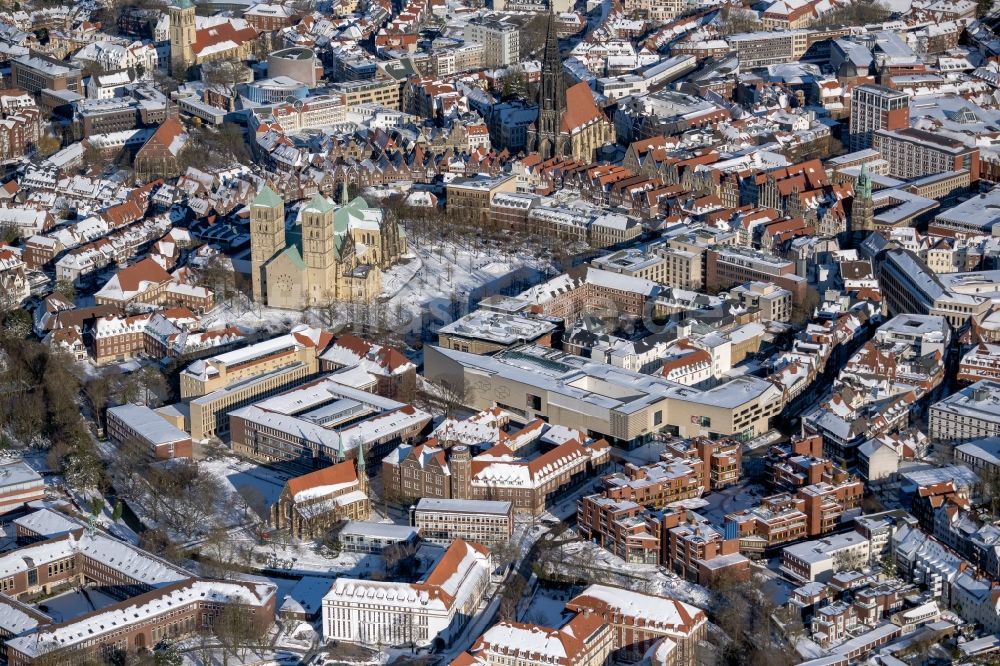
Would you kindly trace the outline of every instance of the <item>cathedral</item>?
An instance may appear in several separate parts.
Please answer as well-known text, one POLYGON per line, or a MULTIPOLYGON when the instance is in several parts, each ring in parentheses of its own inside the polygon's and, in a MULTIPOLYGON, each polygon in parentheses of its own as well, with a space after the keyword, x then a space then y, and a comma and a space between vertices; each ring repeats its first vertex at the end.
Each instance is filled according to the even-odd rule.
POLYGON ((366 302, 377 298, 382 292, 381 270, 397 262, 407 250, 405 234, 398 224, 384 222, 382 209, 371 208, 361 196, 347 202, 346 184, 340 206, 335 204, 318 194, 300 208, 293 224, 286 225, 284 200, 266 185, 251 203, 251 277, 254 301, 271 307, 298 310, 334 301, 366 302))

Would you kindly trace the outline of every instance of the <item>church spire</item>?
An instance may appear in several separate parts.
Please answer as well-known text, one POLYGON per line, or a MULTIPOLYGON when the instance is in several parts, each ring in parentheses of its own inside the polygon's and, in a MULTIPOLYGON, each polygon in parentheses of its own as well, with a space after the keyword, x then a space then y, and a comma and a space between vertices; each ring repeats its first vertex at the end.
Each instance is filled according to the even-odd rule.
POLYGON ((854 196, 871 199, 872 194, 872 183, 871 178, 867 170, 866 163, 862 163, 859 175, 856 181, 854 191, 854 196))
POLYGON ((539 95, 539 112, 535 132, 534 148, 545 159, 562 154, 559 138, 562 116, 565 109, 565 99, 563 81, 563 65, 560 55, 557 28, 554 14, 550 13, 547 19, 547 29, 542 68, 539 95))
POLYGON ((851 210, 851 239, 855 246, 862 242, 868 233, 875 230, 874 221, 874 210, 872 194, 872 181, 866 165, 863 163, 854 185, 853 200, 851 210))
POLYGON ((347 183, 346 176, 342 182, 340 202, 341 205, 346 206, 349 202, 348 184, 347 183))

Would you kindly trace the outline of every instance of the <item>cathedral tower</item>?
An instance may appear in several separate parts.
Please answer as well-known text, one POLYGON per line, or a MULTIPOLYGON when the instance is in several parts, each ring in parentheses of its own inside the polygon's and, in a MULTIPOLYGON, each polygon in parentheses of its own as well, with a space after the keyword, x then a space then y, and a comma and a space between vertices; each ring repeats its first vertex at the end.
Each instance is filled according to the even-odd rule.
POLYGON ((532 139, 528 144, 544 159, 564 155, 566 151, 560 139, 561 120, 565 112, 565 94, 563 82, 563 66, 559 51, 558 36, 554 17, 550 12, 548 22, 540 84, 538 116, 532 139))
POLYGON ((336 287, 336 253, 334 219, 334 206, 318 193, 302 210, 301 219, 302 241, 302 259, 305 264, 307 275, 306 283, 309 290, 306 300, 308 304, 321 302, 331 296, 330 291, 336 287))
POLYGON ((266 305, 267 297, 267 290, 265 264, 285 248, 285 224, 284 201, 266 185, 252 202, 250 211, 251 223, 251 257, 252 267, 251 276, 254 302, 266 305))
POLYGON ((191 0, 175 0, 168 8, 170 22, 169 29, 171 54, 170 69, 173 75, 184 71, 194 63, 194 53, 193 48, 196 38, 195 6, 191 0))

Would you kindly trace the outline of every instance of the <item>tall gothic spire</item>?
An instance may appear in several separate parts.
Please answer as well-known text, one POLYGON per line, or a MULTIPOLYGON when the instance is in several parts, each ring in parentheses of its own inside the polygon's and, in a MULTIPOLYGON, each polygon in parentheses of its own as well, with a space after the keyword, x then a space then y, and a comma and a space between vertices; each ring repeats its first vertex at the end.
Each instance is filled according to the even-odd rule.
POLYGON ((543 58, 539 96, 539 114, 537 124, 537 136, 535 148, 543 158, 547 159, 562 152, 558 141, 561 125, 561 119, 565 109, 565 99, 563 81, 563 67, 560 55, 556 22, 554 14, 550 13, 548 17, 547 31, 543 58))

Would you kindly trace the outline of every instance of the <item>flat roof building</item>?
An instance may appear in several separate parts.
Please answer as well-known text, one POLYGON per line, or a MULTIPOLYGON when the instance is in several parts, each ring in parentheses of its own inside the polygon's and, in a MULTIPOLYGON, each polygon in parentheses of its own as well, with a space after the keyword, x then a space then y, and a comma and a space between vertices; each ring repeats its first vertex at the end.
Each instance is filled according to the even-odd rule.
POLYGON ((121 447, 121 453, 129 455, 134 453, 157 460, 192 457, 192 440, 190 435, 174 425, 145 405, 126 404, 107 409, 107 428, 109 438, 121 447))
POLYGON ((489 545, 508 542, 513 534, 513 503, 505 501, 423 498, 411 510, 411 521, 420 531, 423 538, 429 542, 447 545, 456 539, 460 539, 489 545))
POLYGON ((962 443, 1000 435, 1000 381, 982 380, 932 405, 929 411, 929 435, 934 442, 962 443))

